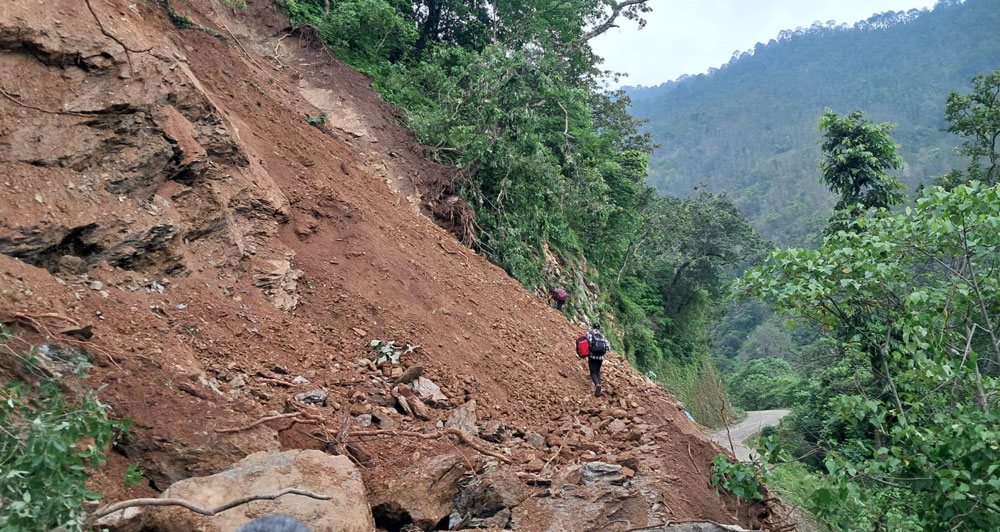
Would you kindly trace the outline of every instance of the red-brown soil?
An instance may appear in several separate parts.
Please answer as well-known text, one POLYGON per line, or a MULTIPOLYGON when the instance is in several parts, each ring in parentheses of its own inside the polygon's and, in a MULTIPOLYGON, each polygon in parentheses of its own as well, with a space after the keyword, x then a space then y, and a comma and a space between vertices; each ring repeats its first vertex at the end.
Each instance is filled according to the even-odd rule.
MULTIPOLYGON (((327 448, 321 440, 340 429, 340 407, 359 415, 393 402, 391 386, 363 361, 374 339, 421 346, 401 359, 404 368, 419 363, 456 406, 475 398, 480 420, 541 434, 552 446, 541 450, 520 443, 480 444, 493 450, 510 449, 513 470, 554 457, 550 470, 596 458, 609 462, 629 450, 640 459, 638 475, 657 488, 664 518, 748 523, 747 512, 709 486, 709 462, 720 449, 705 439, 675 399, 612 354, 605 365, 605 397, 594 398, 584 364, 572 352, 577 327, 433 221, 431 213, 447 196, 454 170, 427 162, 412 134, 401 126, 397 111, 377 98, 365 76, 339 63, 304 31, 290 36, 285 18, 262 0, 243 10, 226 9, 219 1, 195 0, 174 7, 221 34, 173 27, 160 3, 119 0, 16 0, 0 13, 0 285, 0 319, 20 332, 23 342, 49 341, 88 351, 95 365, 91 381, 118 416, 134 419, 132 434, 92 482, 110 500, 153 493, 180 478, 218 471, 250 451, 294 447, 327 448), (294 395, 319 387, 329 390, 327 405, 311 411, 326 421, 322 426, 279 420, 235 433, 217 433, 295 408, 294 395), (153 485, 126 489, 119 482, 125 466, 140 461, 153 485), (93 339, 84 342, 57 332, 70 324, 93 324, 93 339), (326 126, 312 127, 303 118, 320 114, 317 103, 331 114, 326 126), (607 423, 619 418, 626 430, 612 435, 607 423), (595 430, 592 440, 580 435, 579 424, 595 430)), ((456 445, 474 461, 479 454, 449 440, 390 439, 356 442, 373 458, 362 471, 369 492, 379 493, 403 467, 456 445)), ((429 430, 453 410, 431 408, 428 422, 393 414, 401 430, 429 430)), ((8 360, 0 369, 10 377, 14 365, 8 360)), ((545 515, 537 515, 537 530, 547 527, 545 515)))

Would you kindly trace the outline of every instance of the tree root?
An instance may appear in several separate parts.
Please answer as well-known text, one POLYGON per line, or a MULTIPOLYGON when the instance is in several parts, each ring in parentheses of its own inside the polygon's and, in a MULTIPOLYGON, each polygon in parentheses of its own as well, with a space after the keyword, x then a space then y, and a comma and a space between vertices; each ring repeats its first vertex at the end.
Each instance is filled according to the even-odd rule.
POLYGON ((349 433, 350 437, 383 436, 406 437, 412 437, 420 439, 435 439, 447 435, 453 435, 458 437, 463 443, 481 454, 495 458, 507 464, 513 463, 510 458, 485 448, 473 441, 469 435, 460 429, 452 428, 445 429, 428 433, 423 433, 411 431, 377 430, 369 431, 353 431, 349 433))
POLYGON ((294 488, 287 488, 276 493, 248 496, 226 503, 216 508, 206 509, 184 500, 168 498, 164 499, 156 498, 145 498, 128 500, 113 504, 98 510, 87 518, 87 522, 91 523, 103 517, 124 509, 140 506, 181 506, 196 513, 207 516, 213 516, 230 509, 256 500, 273 500, 287 494, 296 494, 320 500, 330 500, 331 496, 294 488))
POLYGON ((224 429, 215 429, 215 433, 232 433, 239 432, 250 429, 267 422, 279 419, 290 418, 295 418, 292 420, 302 424, 317 423, 317 421, 313 419, 304 419, 299 416, 303 413, 297 412, 291 412, 293 413, 288 413, 265 417, 247 425, 239 427, 224 429))

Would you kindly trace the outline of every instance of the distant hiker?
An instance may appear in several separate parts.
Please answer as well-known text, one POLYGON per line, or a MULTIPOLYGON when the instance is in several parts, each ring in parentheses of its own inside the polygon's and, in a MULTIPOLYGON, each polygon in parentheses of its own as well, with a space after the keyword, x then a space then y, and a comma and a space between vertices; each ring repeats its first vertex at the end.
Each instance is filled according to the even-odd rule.
POLYGON ((557 310, 561 310, 569 295, 564 289, 556 287, 549 291, 548 301, 555 301, 557 310))
POLYGON ((599 323, 594 323, 591 329, 587 334, 587 339, 589 346, 588 364, 591 378, 595 386, 594 396, 599 398, 602 394, 601 379, 601 367, 609 347, 608 341, 601 332, 599 323))

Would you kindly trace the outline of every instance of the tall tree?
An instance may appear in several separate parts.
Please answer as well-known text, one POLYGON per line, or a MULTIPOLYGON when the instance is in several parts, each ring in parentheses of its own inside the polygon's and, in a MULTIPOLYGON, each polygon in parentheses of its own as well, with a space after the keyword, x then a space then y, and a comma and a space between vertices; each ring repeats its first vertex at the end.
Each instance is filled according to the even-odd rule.
POLYGON ((953 172, 946 177, 946 181, 955 182, 977 180, 990 184, 996 184, 1000 178, 1000 69, 989 74, 975 76, 972 81, 973 89, 970 94, 951 93, 948 98, 946 108, 946 118, 950 124, 946 129, 966 139, 958 150, 960 154, 970 158, 970 164, 964 175, 960 172, 953 172))
POLYGON ((855 212, 859 205, 862 209, 890 207, 903 201, 902 186, 897 179, 887 174, 886 170, 895 170, 902 167, 902 160, 896 152, 896 146, 887 133, 894 127, 890 124, 877 124, 865 119, 862 112, 857 111, 845 116, 839 116, 828 108, 819 120, 819 128, 823 133, 821 146, 825 156, 821 164, 822 178, 829 188, 840 196, 835 208, 839 210, 850 210, 855 212))

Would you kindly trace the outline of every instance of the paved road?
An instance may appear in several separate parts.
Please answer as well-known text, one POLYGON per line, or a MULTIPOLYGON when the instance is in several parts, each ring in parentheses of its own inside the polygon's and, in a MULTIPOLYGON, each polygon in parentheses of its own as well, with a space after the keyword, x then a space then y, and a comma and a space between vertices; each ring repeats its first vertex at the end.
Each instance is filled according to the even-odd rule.
MULTIPOLYGON (((750 461, 751 450, 742 443, 752 436, 760 432, 764 427, 777 425, 780 419, 791 412, 790 410, 778 409, 779 410, 748 411, 746 420, 729 427, 730 432, 736 457, 742 461, 750 461)), ((709 437, 726 449, 730 449, 729 441, 726 430, 722 429, 713 433, 709 437)))

